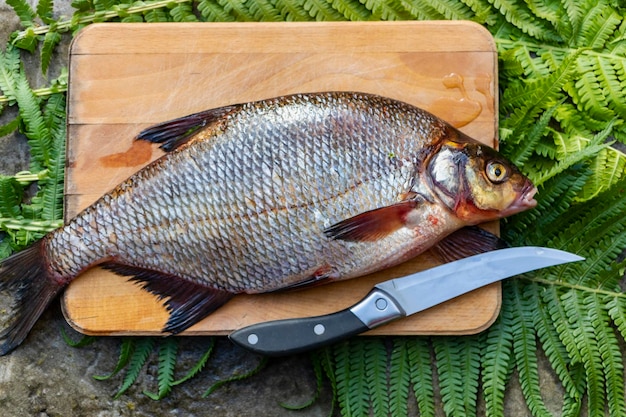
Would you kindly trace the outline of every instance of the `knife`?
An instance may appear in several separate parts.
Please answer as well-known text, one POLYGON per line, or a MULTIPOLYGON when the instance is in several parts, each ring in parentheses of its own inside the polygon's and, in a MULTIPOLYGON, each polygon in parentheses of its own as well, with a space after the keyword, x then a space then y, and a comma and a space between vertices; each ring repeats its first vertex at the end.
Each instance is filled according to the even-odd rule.
POLYGON ((530 246, 503 249, 487 252, 377 284, 367 296, 353 306, 341 311, 321 316, 271 321, 251 325, 233 332, 228 336, 233 342, 247 349, 264 355, 277 356, 297 353, 327 345, 360 333, 396 319, 414 314, 481 287, 512 276, 551 266, 583 260, 584 258, 561 250, 530 246))

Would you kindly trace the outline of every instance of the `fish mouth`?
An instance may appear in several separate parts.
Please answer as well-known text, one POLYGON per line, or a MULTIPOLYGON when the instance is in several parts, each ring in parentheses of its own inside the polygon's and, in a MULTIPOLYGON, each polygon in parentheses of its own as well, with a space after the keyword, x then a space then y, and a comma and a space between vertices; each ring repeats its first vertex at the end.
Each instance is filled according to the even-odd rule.
POLYGON ((537 187, 529 181, 525 185, 521 193, 520 206, 527 208, 533 208, 537 205, 537 201, 533 198, 538 192, 537 187))
POLYGON ((519 195, 511 205, 502 213, 504 217, 514 214, 536 207, 537 201, 533 198, 538 192, 537 187, 528 180, 525 184, 521 191, 519 195))

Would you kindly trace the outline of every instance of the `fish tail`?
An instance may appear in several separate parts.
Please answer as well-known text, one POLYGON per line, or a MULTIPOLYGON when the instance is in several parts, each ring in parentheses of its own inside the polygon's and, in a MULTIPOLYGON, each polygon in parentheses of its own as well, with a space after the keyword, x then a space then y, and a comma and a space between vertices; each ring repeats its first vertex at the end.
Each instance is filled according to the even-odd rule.
POLYGON ((63 289, 64 285, 53 278, 42 255, 43 241, 40 241, 26 249, 0 261, 0 313, 0 355, 5 355, 17 347, 26 337, 37 320, 59 292, 63 289))

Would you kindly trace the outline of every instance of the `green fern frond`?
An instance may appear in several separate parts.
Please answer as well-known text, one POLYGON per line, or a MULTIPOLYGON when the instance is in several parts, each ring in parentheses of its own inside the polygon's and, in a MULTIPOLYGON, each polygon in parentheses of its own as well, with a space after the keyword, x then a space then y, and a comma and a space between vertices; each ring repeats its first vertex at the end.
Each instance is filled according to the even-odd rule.
POLYGON ((533 14, 529 9, 525 2, 514 0, 489 0, 502 14, 506 19, 510 23, 523 32, 534 38, 545 41, 560 42, 561 38, 554 30, 552 26, 546 21, 533 14))
POLYGON ((553 106, 544 112, 536 123, 533 124, 530 130, 525 126, 519 126, 509 134, 501 142, 512 145, 504 147, 506 150, 505 155, 517 166, 523 166, 530 157, 543 137, 547 134, 547 127, 558 107, 560 103, 553 106))
POLYGON ((414 394, 417 400, 420 416, 425 417, 433 417, 436 415, 435 408, 433 381, 432 359, 431 350, 427 339, 418 337, 414 337, 406 340, 411 382, 414 394))
POLYGON ((120 348, 120 353, 118 357, 118 361, 115 367, 112 372, 107 375, 94 375, 93 378, 97 380, 106 380, 111 378, 119 373, 128 363, 135 349, 135 338, 125 338, 122 342, 120 348))
POLYGON ((310 21, 311 19, 310 15, 304 8, 300 0, 275 0, 275 7, 279 10, 281 15, 285 21, 310 21))
MULTIPOLYGON (((323 388, 324 382, 324 372, 321 363, 317 360, 313 360, 312 363, 315 376, 316 380, 316 389, 315 393, 311 398, 311 399, 304 403, 295 405, 282 402, 279 404, 284 408, 290 410, 297 411, 306 409, 313 405, 319 398, 323 388)), ((332 415, 334 408, 334 401, 333 406, 329 415, 332 415)))
POLYGON ((49 165, 51 142, 50 133, 45 123, 38 99, 33 93, 23 69, 17 73, 15 88, 16 100, 18 105, 25 132, 29 140, 29 144, 31 148, 31 171, 39 171, 44 169, 49 165))
MULTIPOLYGON (((539 172, 535 173, 532 177, 533 182, 538 186, 542 185, 546 181, 573 166, 596 156, 609 145, 590 145, 577 152, 567 154, 556 163, 550 166, 546 166, 539 172)), ((555 136, 562 138, 561 134, 555 131, 555 136)))
POLYGON ((155 339, 150 337, 143 337, 136 340, 135 344, 127 365, 128 365, 122 384, 113 398, 117 399, 131 387, 137 379, 141 370, 146 363, 150 354, 153 349, 155 339))
POLYGON ((387 370, 388 370, 387 355, 387 350, 382 340, 378 338, 367 338, 369 340, 361 341, 365 346, 365 368, 369 397, 374 416, 387 417, 389 408, 389 388, 387 383, 388 379, 387 370))
POLYGON ((553 26, 557 25, 562 16, 562 10, 558 2, 550 2, 532 1, 528 1, 527 4, 530 11, 534 15, 549 22, 553 26))
POLYGON ((503 121, 503 125, 510 129, 514 129, 519 125, 528 123, 545 108, 554 104, 555 99, 565 84, 569 82, 572 76, 574 64, 580 52, 577 52, 565 58, 559 68, 550 74, 533 80, 524 82, 514 86, 510 86, 503 94, 503 110, 512 112, 510 116, 503 121))
POLYGON ((591 315, 591 321, 598 344, 599 350, 602 360, 605 382, 606 396, 610 415, 617 416, 626 415, 626 402, 624 394, 624 368, 618 340, 609 322, 609 316, 605 308, 608 300, 606 296, 591 292, 589 295, 590 303, 595 309, 591 315))
POLYGON ((579 404, 582 396, 577 383, 572 377, 570 371, 572 364, 568 354, 567 350, 561 341, 558 330, 552 320, 549 307, 543 302, 545 288, 535 283, 531 283, 525 286, 525 296, 534 301, 533 316, 533 323, 543 350, 550 363, 568 396, 579 404))
POLYGON ((223 8, 224 12, 230 14, 234 17, 236 21, 254 21, 254 15, 250 12, 248 7, 245 2, 241 1, 216 0, 219 5, 223 8))
POLYGON ((513 339, 513 351, 519 378, 520 385, 528 406, 532 414, 537 417, 541 416, 548 417, 550 413, 544 403, 540 391, 537 358, 537 348, 536 341, 537 335, 534 326, 533 313, 535 308, 533 300, 524 294, 524 289, 522 284, 518 280, 513 280, 508 282, 509 291, 514 295, 508 300, 512 302, 512 307, 516 312, 512 319, 512 331, 515 336, 513 339))
POLYGON ((368 384, 366 372, 366 348, 364 343, 357 340, 341 343, 336 347, 335 352, 337 387, 337 393, 340 406, 345 414, 359 416, 369 414, 370 404, 368 394, 368 384))
POLYGON ((94 10, 98 12, 102 12, 106 11, 110 9, 119 2, 116 0, 91 0, 93 5, 94 10))
POLYGON ((39 18, 46 24, 50 24, 54 22, 53 14, 54 2, 53 0, 39 0, 36 7, 36 13, 39 18))
POLYGON ((197 5, 198 9, 199 10, 204 21, 209 22, 230 22, 235 21, 235 17, 225 10, 224 7, 215 0, 200 0, 197 5))
POLYGON ((568 18, 568 21, 572 28, 572 33, 578 33, 582 24, 590 11, 597 6, 598 2, 593 0, 563 0, 563 6, 565 10, 565 14, 568 18))
POLYGON ((205 367, 208 360, 212 354, 215 344, 215 338, 211 338, 209 344, 208 348, 195 365, 188 371, 186 375, 170 384, 173 386, 179 385, 194 377, 205 367))
POLYGON ((572 396, 566 393, 563 399, 563 403, 561 411, 561 416, 580 416, 582 408, 584 395, 586 387, 585 370, 581 363, 571 366, 569 373, 575 386, 576 394, 572 396))
POLYGON ((619 83, 614 73, 608 70, 610 64, 606 65, 601 64, 604 60, 596 56, 585 55, 577 61, 577 74, 578 79, 574 84, 574 88, 569 87, 568 91, 576 104, 580 109, 590 113, 595 118, 608 121, 615 117, 615 112, 611 109, 615 107, 621 108, 624 104, 613 104, 611 99, 617 97, 624 97, 624 94, 618 91, 619 87, 619 83), (603 67, 608 73, 602 72, 603 67))
POLYGON ((17 218, 20 214, 20 207, 21 199, 20 197, 23 193, 23 189, 14 177, 0 175, 0 218, 17 218))
POLYGON ((45 34, 44 39, 42 46, 41 53, 41 70, 42 74, 46 74, 55 48, 60 42, 62 38, 58 32, 51 30, 45 34))
POLYGON ((362 4, 358 2, 347 0, 331 0, 332 7, 340 13, 347 19, 353 21, 361 21, 374 20, 372 13, 362 4))
POLYGON ((394 0, 364 0, 363 3, 367 9, 371 11, 373 16, 377 19, 388 20, 409 20, 411 17, 407 10, 403 7, 401 2, 394 0))
POLYGON ((244 372, 237 372, 228 378, 217 382, 210 387, 203 395, 203 397, 207 397, 224 385, 233 382, 242 380, 253 376, 260 372, 264 368, 268 361, 267 357, 263 357, 259 362, 256 367, 251 370, 248 370, 244 372))
POLYGON ((389 381, 389 413, 394 416, 399 417, 404 417, 408 416, 408 404, 409 388, 411 380, 411 373, 409 365, 407 339, 403 337, 393 339, 393 347, 390 356, 390 362, 389 366, 390 370, 389 381))
MULTIPOLYGON (((568 213, 561 218, 566 226, 551 242, 553 246, 572 251, 576 251, 587 258, 585 262, 574 265, 568 265, 568 269, 575 272, 570 279, 580 285, 585 285, 591 288, 597 287, 598 283, 597 279, 603 271, 606 271, 617 258, 626 245, 626 219, 623 215, 626 209, 626 195, 623 191, 626 181, 622 180, 609 190, 593 200, 577 206, 576 214, 568 213)), ((603 290, 616 291, 617 281, 603 290)))
POLYGON ((332 7, 331 3, 325 0, 303 0, 303 7, 308 13, 311 17, 317 21, 341 21, 346 20, 345 16, 344 16, 332 7))
POLYGON ((536 51, 531 50, 529 45, 521 44, 501 52, 499 58, 504 62, 504 72, 501 72, 501 76, 519 75, 518 67, 522 70, 524 75, 531 78, 549 76, 551 69, 547 62, 539 56, 537 57, 536 51), (511 72, 510 68, 513 68, 515 72, 511 72))
MULTIPOLYGON (((149 23, 158 22, 167 22, 171 20, 167 13, 166 13, 164 9, 158 8, 159 9, 154 9, 147 11, 143 13, 143 20, 149 23)), ((140 20, 142 20, 140 15, 136 14, 128 15, 130 16, 134 16, 140 20)), ((127 16, 122 16, 125 23, 127 16)))
POLYGON ((486 415, 489 417, 496 417, 504 415, 504 390, 502 389, 506 384, 513 368, 512 351, 512 346, 513 334, 511 330, 513 317, 516 313, 512 308, 512 303, 508 302, 512 292, 504 291, 502 307, 499 317, 486 333, 485 344, 481 360, 482 370, 481 374, 483 382, 482 387, 482 391, 485 401, 486 415))
MULTIPOLYGON (((9 135, 13 133, 18 129, 21 124, 21 119, 18 114, 18 116, 16 117, 11 121, 5 124, 0 126, 0 137, 3 137, 9 135)), ((1 115, 1 111, 0 109, 0 113, 1 115)))
POLYGON ((621 22, 621 18, 613 8, 609 6, 604 2, 598 2, 595 7, 591 8, 588 14, 583 21, 577 38, 573 44, 586 47, 593 49, 599 49, 603 47, 607 41, 612 35, 621 22))
POLYGON ((303 7, 308 13, 311 17, 317 21, 342 21, 347 19, 330 5, 332 4, 325 0, 303 0, 303 7))
POLYGON ((594 174, 585 186, 581 193, 580 198, 581 201, 587 201, 593 199, 599 194, 615 184, 626 175, 626 155, 615 148, 611 147, 607 147, 599 152, 597 156, 590 162, 590 167, 594 174))
POLYGON ((422 0, 419 2, 431 8, 441 15, 444 19, 451 20, 476 20, 476 15, 469 6, 461 2, 453 0, 422 0))
MULTIPOLYGON (((620 294, 611 296, 606 302, 607 311, 611 319, 616 326, 622 337, 622 338, 626 338, 626 297, 624 297, 620 294)), ((621 267, 626 267, 626 265, 623 260, 621 267)))
POLYGON ((16 101, 16 75, 19 71, 20 67, 20 58, 18 49, 14 48, 9 45, 4 52, 0 51, 0 89, 7 98, 7 102, 11 105, 16 101))
POLYGON ((181 2, 170 8, 169 13, 171 15, 174 22, 197 22, 198 20, 193 11, 191 3, 181 2))
POLYGON ((401 0, 401 4, 404 9, 410 14, 411 18, 418 20, 443 20, 445 17, 438 11, 425 1, 423 0, 401 0))
POLYGON ((475 337, 466 336, 462 338, 442 337, 433 339, 436 358, 440 389, 444 410, 448 416, 476 416, 476 401, 478 386, 480 355, 480 350, 475 337))
POLYGON ((34 20, 36 16, 35 12, 30 5, 28 1, 24 0, 6 0, 6 4, 12 7, 15 12, 20 19, 21 25, 27 28, 35 25, 34 20))
POLYGON ((64 341, 67 345, 72 347, 79 348, 85 347, 90 345, 95 342, 96 338, 95 336, 84 335, 80 335, 79 340, 73 340, 67 333, 64 328, 61 328, 61 334, 64 341))
POLYGON ((284 20, 279 9, 276 4, 269 0, 249 0, 248 3, 249 8, 249 12, 254 16, 255 20, 262 21, 280 21, 284 20))
POLYGON ((580 110, 571 103, 566 102, 557 108, 554 117, 559 123, 563 130, 567 135, 576 136, 589 137, 593 136, 595 132, 601 131, 607 127, 607 120, 594 119, 589 113, 580 110))
POLYGON ((178 341, 176 338, 170 337, 162 339, 161 340, 159 348, 158 363, 158 393, 156 394, 150 392, 144 391, 144 394, 154 400, 158 400, 164 398, 171 390, 173 385, 175 366, 177 361, 178 341))
POLYGON ((605 415, 599 410, 604 410, 605 399, 603 366, 597 339, 596 339, 589 315, 595 306, 590 305, 585 294, 575 289, 571 289, 564 293, 561 299, 566 313, 568 317, 569 324, 573 329, 573 333, 575 337, 575 347, 579 352, 586 373, 587 393, 587 398, 591 415, 605 415))

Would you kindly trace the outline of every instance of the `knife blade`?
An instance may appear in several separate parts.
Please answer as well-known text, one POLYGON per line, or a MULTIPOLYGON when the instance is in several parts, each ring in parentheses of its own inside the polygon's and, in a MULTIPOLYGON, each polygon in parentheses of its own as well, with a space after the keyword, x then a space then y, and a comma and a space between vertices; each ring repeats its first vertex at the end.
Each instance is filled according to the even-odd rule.
POLYGON ((322 316, 271 321, 251 325, 235 331, 229 335, 230 340, 247 349, 264 355, 275 356, 292 354, 320 347, 363 332, 393 320, 419 312, 476 289, 512 276, 551 266, 583 260, 584 258, 568 252, 548 248, 528 246, 496 250, 476 255, 429 269, 377 284, 367 296, 354 305, 341 311, 322 316))

